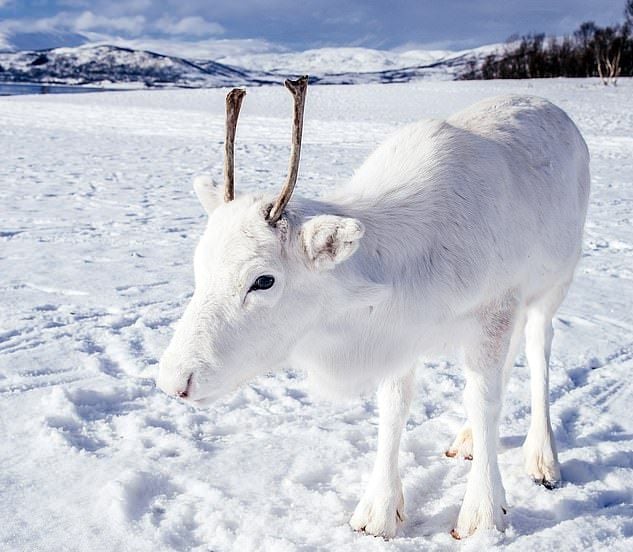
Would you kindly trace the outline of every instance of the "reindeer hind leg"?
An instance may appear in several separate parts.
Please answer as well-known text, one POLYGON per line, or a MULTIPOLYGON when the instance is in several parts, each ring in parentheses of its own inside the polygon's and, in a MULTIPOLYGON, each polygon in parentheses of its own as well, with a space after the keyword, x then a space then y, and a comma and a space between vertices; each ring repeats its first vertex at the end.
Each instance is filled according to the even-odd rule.
POLYGON ((549 364, 553 335, 552 318, 565 297, 569 282, 552 289, 538 299, 529 304, 527 310, 527 321, 525 329, 526 339, 526 356, 530 370, 531 388, 531 418, 528 433, 524 444, 525 466, 527 473, 537 482, 550 489, 555 487, 560 483, 561 477, 556 445, 550 419, 549 396, 549 364))
MULTIPOLYGON (((503 399, 516 357, 517 353, 522 341, 525 325, 525 313, 520 311, 517 315, 517 320, 510 342, 507 355, 503 369, 503 381, 501 393, 503 399)), ((472 430, 469 420, 461 428, 451 446, 445 452, 446 456, 452 458, 456 457, 468 460, 473 460, 473 454, 472 430)))

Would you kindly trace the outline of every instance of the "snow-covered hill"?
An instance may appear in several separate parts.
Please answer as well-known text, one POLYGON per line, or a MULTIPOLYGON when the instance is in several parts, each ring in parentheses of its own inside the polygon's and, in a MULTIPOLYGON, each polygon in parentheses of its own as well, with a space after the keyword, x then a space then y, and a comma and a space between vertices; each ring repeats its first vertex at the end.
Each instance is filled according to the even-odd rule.
POLYGON ((409 72, 412 76, 419 76, 415 71, 421 73, 426 68, 429 74, 439 67, 445 67, 447 74, 451 74, 466 60, 479 60, 484 56, 500 47, 499 45, 489 45, 473 49, 457 52, 446 50, 411 50, 399 51, 344 47, 315 49, 297 52, 228 55, 217 59, 221 63, 269 72, 274 74, 305 73, 319 77, 346 74, 356 75, 358 79, 361 75, 399 72, 404 73, 409 72))
POLYGON ((257 75, 252 75, 244 71, 211 61, 196 62, 176 57, 159 54, 152 52, 107 45, 91 45, 74 48, 63 48, 41 51, 29 51, 0 54, 0 82, 23 82, 69 84, 117 84, 159 86, 212 87, 247 84, 257 84, 260 80, 257 75))
MULTIPOLYGON (((522 552, 633 551, 633 295, 633 80, 622 79, 617 88, 601 86, 596 80, 545 79, 532 81, 411 82, 406 84, 315 87, 309 90, 298 193, 310 197, 337 186, 391 130, 422 117, 444 117, 483 97, 510 92, 545 96, 563 107, 578 123, 591 151, 592 190, 582 258, 570 293, 556 317, 551 378, 552 422, 559 447, 564 486, 552 491, 536 485, 524 474, 521 447, 529 422, 529 376, 524 357, 518 357, 502 414, 500 467, 507 491, 509 527, 504 536, 481 534, 459 543, 449 536, 463 497, 470 463, 442 456, 464 420, 461 365, 452 358, 419 358, 415 397, 400 450, 407 519, 398 536, 390 542, 352 532, 347 523, 370 473, 376 447, 377 411, 373 397, 356 398, 345 404, 331 404, 314 394, 302 374, 290 370, 260 378, 205 410, 194 409, 155 390, 153 380, 159 358, 193 289, 192 253, 207 220, 191 189, 191 176, 206 168, 217 176, 222 174, 225 90, 179 90, 0 98, 0 456, 0 551, 152 551, 395 552, 492 550, 522 552)), ((282 184, 288 162, 291 104, 288 92, 276 86, 249 90, 238 129, 236 191, 269 189, 282 184)))
POLYGON ((488 47, 461 52, 415 50, 401 53, 357 48, 327 48, 295 53, 272 53, 225 56, 218 61, 185 58, 160 54, 145 50, 102 44, 91 44, 73 48, 68 47, 42 51, 0 52, 0 82, 23 82, 73 85, 78 84, 165 86, 190 87, 210 87, 275 83, 290 75, 310 74, 313 84, 357 84, 379 82, 402 82, 423 78, 454 79, 467 69, 468 64, 478 60, 493 47, 488 47))
POLYGON ((431 64, 449 57, 454 53, 449 51, 415 50, 401 52, 354 47, 338 47, 313 49, 300 52, 270 53, 255 54, 251 53, 225 56, 218 59, 218 61, 231 65, 277 73, 297 73, 304 72, 310 74, 356 73, 377 72, 414 66, 431 64))

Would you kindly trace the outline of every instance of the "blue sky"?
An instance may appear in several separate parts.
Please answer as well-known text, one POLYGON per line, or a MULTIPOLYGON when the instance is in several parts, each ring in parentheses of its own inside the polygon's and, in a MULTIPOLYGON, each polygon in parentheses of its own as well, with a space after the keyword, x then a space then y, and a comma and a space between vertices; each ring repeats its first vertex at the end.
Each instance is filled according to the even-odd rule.
POLYGON ((559 35, 573 31, 582 21, 593 20, 602 25, 622 20, 624 0, 439 0, 397 0, 387 1, 365 0, 166 0, 162 1, 138 0, 0 0, 0 31, 26 32, 55 30, 82 33, 94 33, 131 39, 147 38, 186 41, 253 38, 294 50, 325 46, 360 46, 389 49, 404 46, 457 49, 504 41, 511 34, 538 31, 559 35))

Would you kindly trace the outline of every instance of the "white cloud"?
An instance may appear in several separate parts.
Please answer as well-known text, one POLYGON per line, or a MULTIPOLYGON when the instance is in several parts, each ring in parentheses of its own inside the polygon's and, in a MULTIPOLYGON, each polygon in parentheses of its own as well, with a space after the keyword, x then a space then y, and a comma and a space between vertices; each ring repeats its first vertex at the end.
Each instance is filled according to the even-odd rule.
POLYGON ((79 12, 63 11, 51 17, 32 19, 5 19, 0 21, 0 30, 16 32, 33 32, 66 31, 81 33, 118 34, 129 37, 140 37, 145 35, 182 37, 201 38, 216 36, 223 34, 225 30, 219 23, 207 20, 199 16, 188 16, 180 19, 164 16, 157 20, 149 21, 144 15, 112 16, 101 15, 89 10, 79 12))
POLYGON ((163 17, 154 23, 153 27, 156 32, 165 34, 176 35, 205 36, 222 34, 225 30, 221 25, 215 22, 210 22, 199 16, 189 16, 178 20, 167 17, 163 17))
POLYGON ((80 33, 88 31, 115 32, 120 32, 138 36, 143 33, 146 26, 145 17, 140 15, 127 17, 109 17, 97 15, 90 11, 84 11, 79 13, 67 12, 61 12, 51 17, 35 19, 7 19, 0 21, 0 30, 16 32, 35 32, 60 31, 68 31, 80 33))
POLYGON ((80 32, 83 31, 92 31, 97 30, 111 32, 123 32, 135 35, 141 34, 145 27, 145 17, 140 15, 124 17, 115 17, 111 18, 95 14, 90 11, 84 11, 77 16, 71 23, 73 30, 80 32))

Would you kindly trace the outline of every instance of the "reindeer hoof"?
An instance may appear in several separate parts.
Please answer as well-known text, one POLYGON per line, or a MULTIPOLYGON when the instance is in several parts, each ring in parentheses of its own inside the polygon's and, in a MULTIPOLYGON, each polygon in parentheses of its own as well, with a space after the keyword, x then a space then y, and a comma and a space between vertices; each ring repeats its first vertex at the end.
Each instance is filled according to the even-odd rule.
POLYGON ((450 533, 451 536, 456 540, 461 540, 461 536, 459 534, 456 529, 452 529, 450 533))
POLYGON ((469 426, 465 426, 460 431, 452 444, 446 452, 445 455, 450 458, 461 457, 467 460, 473 460, 472 451, 473 451, 472 436, 472 432, 469 426))
MULTIPOLYGON (((458 451, 450 449, 444 452, 445 456, 449 458, 453 458, 457 456, 458 455, 458 451)), ((474 460, 472 454, 465 454, 463 457, 464 460, 470 461, 474 460)))
POLYGON ((535 479, 533 480, 535 484, 540 485, 544 487, 549 490, 553 490, 559 487, 560 487, 560 481, 554 480, 548 480, 544 478, 540 479, 535 479))
POLYGON ((404 498, 402 492, 401 483, 394 489, 370 488, 356 508, 349 523, 354 530, 378 537, 382 537, 387 540, 394 537, 398 527, 405 521, 404 508, 404 498))

